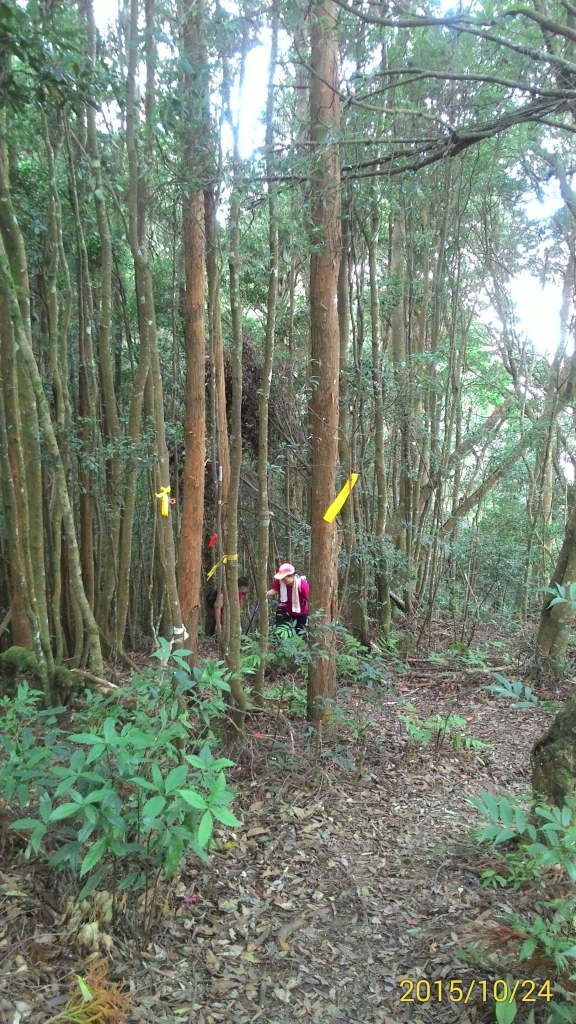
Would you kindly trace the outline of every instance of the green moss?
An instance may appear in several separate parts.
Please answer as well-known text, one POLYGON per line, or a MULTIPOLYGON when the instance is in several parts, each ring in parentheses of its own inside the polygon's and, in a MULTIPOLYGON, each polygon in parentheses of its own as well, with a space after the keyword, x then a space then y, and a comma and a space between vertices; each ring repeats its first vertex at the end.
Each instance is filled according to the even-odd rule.
POLYGON ((13 646, 0 655, 0 696, 12 696, 16 693, 18 685, 25 680, 34 689, 43 690, 44 688, 41 674, 36 656, 32 651, 17 646, 13 646))

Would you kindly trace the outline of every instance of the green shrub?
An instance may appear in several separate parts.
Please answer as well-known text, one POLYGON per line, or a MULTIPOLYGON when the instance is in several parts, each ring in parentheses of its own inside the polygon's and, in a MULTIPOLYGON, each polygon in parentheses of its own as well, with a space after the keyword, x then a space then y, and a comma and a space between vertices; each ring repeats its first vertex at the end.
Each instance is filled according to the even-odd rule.
POLYGON ((494 849, 511 840, 515 840, 515 848, 506 850, 501 856, 502 868, 500 873, 484 872, 482 879, 484 885, 511 885, 515 890, 526 882, 537 882, 542 893, 535 908, 538 912, 529 920, 516 913, 505 913, 506 922, 524 938, 518 943, 514 956, 520 962, 533 958, 553 962, 559 975, 555 989, 561 1000, 551 1004, 547 1024, 576 1020, 576 1005, 573 994, 562 985, 562 976, 575 977, 576 945, 574 927, 576 916, 576 894, 570 893, 567 898, 544 899, 548 875, 551 869, 563 869, 572 882, 576 882, 576 802, 568 799, 562 809, 539 804, 529 812, 517 801, 483 792, 480 798, 468 797, 469 801, 489 823, 476 832, 477 842, 490 844, 494 849))
POLYGON ((223 695, 229 688, 224 666, 209 661, 191 675, 183 651, 172 654, 165 640, 157 653, 162 667, 134 676, 129 685, 107 697, 86 693, 84 706, 73 714, 70 733, 58 727, 59 711, 44 712, 47 727, 40 744, 31 726, 32 714, 36 721, 38 694, 21 685, 15 700, 3 700, 0 739, 0 785, 7 804, 27 812, 10 827, 29 834, 28 853, 45 854, 48 863, 61 870, 68 869, 85 882, 78 898, 86 898, 110 874, 119 889, 140 888, 153 876, 173 876, 187 850, 204 859, 212 838, 214 820, 230 827, 240 825, 229 809, 233 796, 223 771, 234 764, 226 758, 214 758, 210 749, 213 719, 225 709, 223 695), (205 735, 198 753, 182 753, 199 745, 192 728, 205 735))
POLYGON ((451 714, 445 717, 438 713, 424 720, 415 714, 412 705, 406 704, 406 708, 409 713, 399 715, 412 739, 423 746, 433 744, 436 750, 442 749, 447 738, 451 741, 453 749, 457 752, 463 749, 488 749, 491 745, 464 734, 468 724, 461 716, 451 714))

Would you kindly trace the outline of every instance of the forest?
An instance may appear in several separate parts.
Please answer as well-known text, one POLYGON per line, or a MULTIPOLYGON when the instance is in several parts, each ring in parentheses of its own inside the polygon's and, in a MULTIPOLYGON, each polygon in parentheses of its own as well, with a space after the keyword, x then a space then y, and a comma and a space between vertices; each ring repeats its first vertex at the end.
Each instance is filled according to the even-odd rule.
POLYGON ((576 1020, 576 714, 574 623, 576 616, 576 7, 571 0, 458 0, 170 0, 0 0, 0 1022, 42 1024, 216 1024, 330 1024, 557 1024, 576 1020), (543 313, 546 338, 523 315, 522 304, 543 313))

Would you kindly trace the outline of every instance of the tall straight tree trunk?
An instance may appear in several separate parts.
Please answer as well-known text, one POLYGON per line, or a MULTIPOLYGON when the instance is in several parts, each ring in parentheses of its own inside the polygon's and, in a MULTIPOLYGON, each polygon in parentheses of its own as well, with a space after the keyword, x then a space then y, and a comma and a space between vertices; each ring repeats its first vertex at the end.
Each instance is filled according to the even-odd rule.
MULTIPOLYGON (((144 132, 146 157, 140 167, 138 196, 140 233, 140 251, 146 254, 143 261, 136 264, 140 277, 139 288, 140 294, 145 296, 146 322, 141 314, 139 320, 140 333, 148 330, 150 341, 150 377, 153 393, 157 460, 152 472, 155 483, 154 495, 158 495, 170 487, 169 464, 166 436, 162 376, 160 362, 152 272, 149 254, 148 229, 149 183, 151 167, 146 165, 154 150, 155 67, 155 0, 145 0, 145 49, 146 71, 145 116, 144 132)), ((183 624, 176 577, 176 550, 169 504, 168 515, 159 514, 158 519, 158 538, 160 559, 164 570, 163 586, 166 593, 166 616, 175 647, 183 645, 185 630, 183 624)))
MULTIPOLYGON (((139 158, 137 143, 136 76, 138 57, 138 0, 131 0, 127 50, 128 54, 126 117, 126 145, 129 172, 128 191, 128 234, 135 270, 140 345, 139 362, 135 377, 129 417, 128 431, 131 441, 136 444, 140 435, 140 423, 147 377, 151 375, 156 436, 157 463, 154 469, 155 493, 161 493, 160 488, 169 487, 169 471, 165 432, 162 387, 158 350, 152 274, 148 255, 146 177, 139 158)), ((121 648, 126 627, 130 590, 130 573, 132 557, 132 537, 138 467, 138 460, 133 455, 125 487, 124 512, 120 536, 118 601, 116 620, 115 646, 121 648)), ((168 606, 175 642, 182 644, 183 630, 176 580, 175 549, 170 515, 159 517, 158 536, 161 546, 168 606)), ((153 46, 153 0, 146 0, 147 80, 146 103, 148 146, 152 146, 151 108, 154 98, 154 65, 151 50, 153 46)))
MULTIPOLYGON (((17 621, 13 625, 13 637, 15 644, 20 640, 30 641, 21 645, 35 651, 47 701, 51 702, 52 694, 51 685, 41 644, 37 619, 30 602, 20 529, 18 502, 16 491, 16 483, 8 455, 9 445, 3 390, 0 386, 0 494, 2 498, 8 536, 11 581, 14 598, 12 613, 17 621), (22 636, 22 631, 26 620, 30 629, 22 636)), ((0 279, 0 328, 5 324, 7 290, 0 279)))
POLYGON ((257 594, 260 605, 259 612, 259 646, 260 662, 254 678, 255 704, 263 707, 263 692, 268 642, 268 606, 267 602, 270 517, 268 486, 268 430, 269 400, 272 372, 278 288, 278 266, 279 256, 277 199, 270 181, 273 171, 272 150, 274 138, 274 76, 277 62, 279 17, 277 3, 273 11, 272 30, 272 42, 268 83, 266 118, 266 154, 269 195, 268 204, 269 251, 267 312, 263 359, 262 384, 259 396, 258 487, 259 515, 259 540, 257 574, 257 594))
MULTIPOLYGON (((542 661, 542 668, 555 674, 560 673, 570 639, 575 613, 571 601, 552 605, 553 595, 547 594, 543 602, 536 642, 536 654, 542 661)), ((539 452, 542 462, 549 459, 552 432, 559 412, 558 383, 561 379, 567 344, 573 299, 574 277, 574 258, 571 252, 565 273, 562 305, 560 315, 560 339, 557 353, 550 371, 550 379, 545 408, 546 432, 539 446, 539 452)), ((562 547, 549 583, 551 590, 559 585, 567 588, 576 581, 576 503, 566 524, 562 547)), ((537 503, 542 507, 544 483, 542 480, 537 503)), ((576 363, 576 349, 571 358, 572 369, 576 363)), ((545 474, 545 465, 541 472, 545 474)))
POLYGON ((385 544, 385 537, 387 502, 387 485, 384 452, 384 423, 380 329, 380 311, 378 291, 377 256, 380 221, 377 201, 375 201, 371 217, 371 227, 368 245, 371 320, 372 383, 374 410, 374 432, 375 470, 377 490, 377 506, 375 532, 378 555, 377 583, 378 587, 378 612, 380 624, 384 636, 389 636, 391 623, 391 608, 385 544))
POLYGON ((203 0, 192 6, 188 3, 182 5, 182 50, 185 60, 184 87, 186 118, 186 133, 183 143, 183 160, 189 190, 184 201, 184 259, 186 284, 185 305, 186 384, 185 435, 185 457, 183 475, 183 498, 179 553, 179 593, 183 622, 189 634, 188 645, 196 661, 200 617, 206 437, 205 394, 206 359, 205 318, 205 248, 204 185, 207 160, 198 141, 202 134, 208 137, 206 110, 207 71, 205 50, 202 41, 204 9, 203 0))
MULTIPOLYGON (((97 132, 95 108, 88 104, 86 108, 86 141, 95 187, 93 194, 100 245, 100 306, 97 339, 97 346, 101 392, 103 435, 111 451, 106 467, 107 503, 109 511, 106 526, 106 541, 102 571, 102 586, 97 602, 99 624, 105 638, 109 638, 113 597, 116 590, 121 512, 120 497, 122 466, 120 456, 121 431, 115 387, 112 347, 112 276, 113 264, 112 243, 97 132)), ((93 0, 78 0, 86 25, 89 63, 93 70, 96 53, 96 32, 94 18, 93 0)))
POLYGON ((19 411, 16 363, 16 348, 10 308, 10 298, 5 280, 0 279, 0 423, 3 431, 0 447, 0 482, 7 529, 7 549, 10 572, 12 617, 11 622, 12 641, 17 646, 33 650, 35 618, 29 596, 28 583, 29 573, 26 568, 25 551, 29 549, 27 497, 19 411))
MULTIPOLYGON (((231 674, 230 684, 233 699, 232 720, 239 735, 243 735, 245 724, 246 697, 241 678, 241 620, 238 593, 238 516, 242 451, 242 421, 241 417, 243 340, 242 327, 242 312, 240 288, 240 232, 242 167, 239 152, 239 125, 234 122, 231 112, 228 70, 224 72, 225 84, 225 104, 234 141, 232 194, 230 202, 230 234, 229 267, 231 323, 231 348, 230 352, 232 396, 230 414, 230 481, 225 549, 227 560, 225 564, 226 588, 225 592, 228 648, 226 654, 226 661, 231 674)), ((241 49, 240 95, 242 91, 248 42, 247 25, 245 21, 241 49)))
MULTIPOLYGON (((350 211, 347 203, 342 212, 342 252, 339 270, 337 303, 339 327, 340 359, 339 429, 338 440, 340 468, 343 478, 347 480, 356 467, 355 440, 350 438, 350 415, 349 411, 350 395, 348 375, 350 337, 350 291, 349 282, 350 238, 350 211)), ((357 548, 354 500, 348 500, 342 508, 343 539, 348 561, 347 576, 350 605, 351 629, 354 636, 367 646, 369 639, 365 592, 361 572, 361 566, 357 548)))
POLYGON ((312 453, 310 592, 310 639, 325 656, 316 658, 308 671, 308 717, 314 721, 322 721, 326 716, 325 700, 335 698, 336 684, 333 625, 337 601, 335 524, 326 522, 324 515, 335 495, 338 451, 339 381, 339 358, 340 352, 337 298, 341 237, 340 212, 340 167, 336 135, 340 119, 340 105, 337 91, 338 73, 338 55, 336 6, 333 0, 323 0, 314 4, 312 20, 311 55, 312 231, 312 251, 310 269, 311 376, 315 382, 311 402, 312 453))

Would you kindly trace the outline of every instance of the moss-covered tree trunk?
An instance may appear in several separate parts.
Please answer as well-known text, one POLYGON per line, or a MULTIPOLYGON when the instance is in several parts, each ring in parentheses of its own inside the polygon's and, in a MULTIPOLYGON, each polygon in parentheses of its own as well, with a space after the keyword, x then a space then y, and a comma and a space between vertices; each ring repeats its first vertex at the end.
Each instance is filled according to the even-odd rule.
MULTIPOLYGON (((570 638, 574 617, 574 613, 570 600, 553 604, 553 594, 547 594, 542 609, 536 643, 537 651, 542 668, 556 675, 560 672, 570 638)), ((566 525, 563 543, 549 586, 552 590, 558 585, 565 587, 576 580, 576 506, 574 506, 566 525)))
POLYGON ((555 805, 560 807, 564 804, 566 796, 576 800, 576 689, 571 695, 563 708, 558 714, 550 727, 535 743, 532 752, 532 785, 535 794, 542 796, 555 805))

